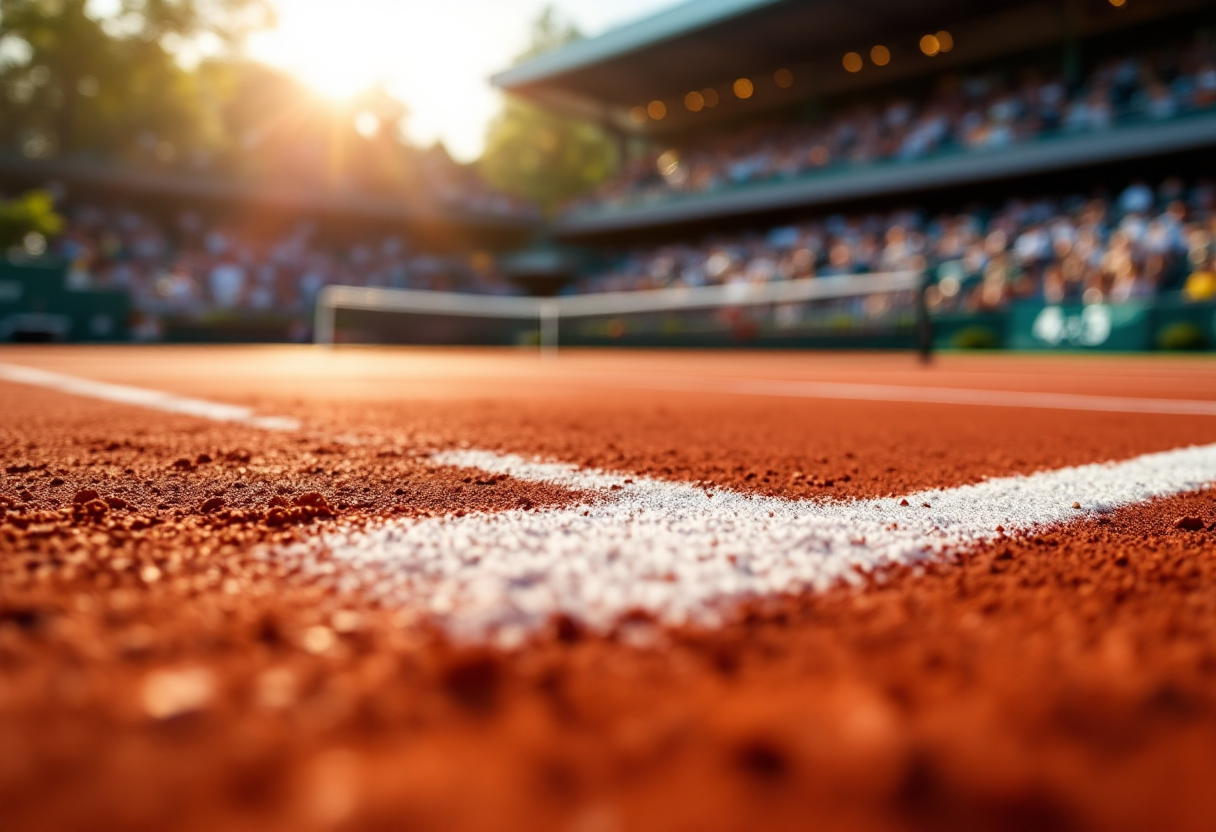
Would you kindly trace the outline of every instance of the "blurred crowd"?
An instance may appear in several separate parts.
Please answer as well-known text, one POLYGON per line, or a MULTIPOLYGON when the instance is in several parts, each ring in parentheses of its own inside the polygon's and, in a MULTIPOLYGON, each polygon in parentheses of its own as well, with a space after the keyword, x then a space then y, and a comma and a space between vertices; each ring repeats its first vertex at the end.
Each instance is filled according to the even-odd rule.
POLYGON ((1124 120, 1166 120, 1186 113, 1216 107, 1216 43, 1199 38, 1184 48, 1144 53, 1098 63, 1080 85, 1067 85, 1063 76, 1028 68, 1015 78, 1003 73, 941 77, 935 89, 923 97, 900 97, 881 105, 872 95, 863 103, 841 108, 826 117, 802 124, 766 124, 636 159, 628 164, 622 174, 577 206, 617 205, 678 192, 699 192, 772 179, 796 177, 815 170, 887 160, 913 161, 939 152, 998 148, 1050 134, 1102 131, 1124 120))
POLYGON ((1047 302, 1119 303, 1179 290, 1192 300, 1216 299, 1216 185, 1211 180, 1188 185, 1174 177, 1155 187, 1136 181, 1115 195, 1011 200, 995 210, 982 208, 930 217, 912 210, 862 216, 834 215, 822 220, 772 228, 766 232, 708 239, 700 243, 672 245, 630 253, 615 266, 570 288, 579 293, 802 279, 824 276, 931 269, 938 277, 928 296, 935 310, 983 311, 1001 309, 1014 299, 1040 299, 1047 302))
MULTIPOLYGON (((1179 291, 1192 300, 1216 300, 1216 184, 1209 180, 1189 184, 1172 177, 1154 187, 1139 181, 1112 195, 1010 200, 1003 205, 930 216, 914 210, 824 218, 770 229, 632 251, 618 257, 614 265, 566 287, 569 294, 780 281, 829 276, 927 269, 937 277, 928 297, 934 310, 977 312, 1002 309, 1017 298, 1051 302, 1119 303, 1179 291)), ((115 288, 129 291, 138 314, 137 337, 156 340, 166 319, 295 317, 303 339, 319 291, 328 284, 419 289, 505 295, 520 292, 500 275, 493 255, 483 251, 442 256, 415 250, 404 237, 374 229, 336 233, 305 220, 272 232, 213 220, 186 210, 169 219, 133 210, 80 204, 66 210, 67 230, 52 242, 50 252, 69 263, 68 284, 75 288, 115 288)))
POLYGON ((52 242, 50 253, 69 263, 68 284, 75 288, 111 288, 128 290, 140 318, 139 336, 155 340, 163 318, 198 318, 208 316, 250 317, 260 315, 293 316, 303 321, 311 315, 319 290, 331 284, 504 294, 514 291, 496 273, 494 258, 483 251, 444 256, 415 251, 404 236, 372 230, 337 233, 306 220, 276 231, 252 230, 249 223, 223 223, 186 209, 167 220, 158 215, 110 206, 78 205, 66 208, 67 229, 52 242))
MULTIPOLYGON (((538 218, 540 214, 536 206, 525 200, 490 187, 472 166, 461 165, 452 160, 441 146, 424 152, 427 163, 421 172, 423 181, 422 192, 426 201, 446 207, 456 212, 538 218)), ((375 192, 375 177, 363 184, 366 191, 375 192)))

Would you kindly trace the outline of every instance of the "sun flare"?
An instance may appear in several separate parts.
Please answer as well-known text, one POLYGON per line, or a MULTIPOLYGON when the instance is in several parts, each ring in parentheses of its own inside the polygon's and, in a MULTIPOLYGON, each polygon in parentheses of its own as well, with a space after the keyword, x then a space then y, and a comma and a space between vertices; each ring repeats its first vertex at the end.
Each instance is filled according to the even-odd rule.
POLYGON ((278 28, 261 36, 255 47, 261 57, 287 70, 321 95, 334 99, 346 99, 366 89, 384 77, 383 68, 379 66, 368 43, 375 35, 360 31, 359 22, 348 17, 325 14, 314 6, 304 6, 300 13, 285 16, 278 28))

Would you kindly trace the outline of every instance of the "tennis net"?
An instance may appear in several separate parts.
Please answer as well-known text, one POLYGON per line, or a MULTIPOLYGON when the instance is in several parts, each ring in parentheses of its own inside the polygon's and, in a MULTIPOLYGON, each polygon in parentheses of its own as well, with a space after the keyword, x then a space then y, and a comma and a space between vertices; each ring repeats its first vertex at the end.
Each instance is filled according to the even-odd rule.
POLYGON ((341 286, 328 286, 320 293, 316 310, 315 339, 319 343, 530 345, 549 351, 564 346, 712 347, 742 346, 850 348, 914 348, 927 346, 927 320, 923 308, 923 273, 903 272, 594 294, 553 298, 507 297, 441 292, 341 286))

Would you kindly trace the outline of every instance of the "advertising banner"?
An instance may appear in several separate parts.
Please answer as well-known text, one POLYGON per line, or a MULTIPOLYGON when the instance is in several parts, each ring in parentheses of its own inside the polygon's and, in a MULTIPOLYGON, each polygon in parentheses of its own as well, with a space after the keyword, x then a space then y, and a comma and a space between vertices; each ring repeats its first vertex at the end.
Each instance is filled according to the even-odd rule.
POLYGON ((1132 351, 1152 348, 1152 333, 1148 304, 1132 302, 1117 305, 1097 304, 1070 304, 1050 305, 1039 302, 1023 302, 1013 305, 1008 347, 1015 349, 1042 350, 1046 349, 1132 351))

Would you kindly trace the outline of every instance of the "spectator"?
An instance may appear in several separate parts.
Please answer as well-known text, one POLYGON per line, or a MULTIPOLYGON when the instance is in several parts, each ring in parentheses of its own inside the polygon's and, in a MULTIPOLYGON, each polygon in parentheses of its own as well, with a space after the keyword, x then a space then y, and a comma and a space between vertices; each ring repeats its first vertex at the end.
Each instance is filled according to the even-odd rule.
POLYGON ((572 292, 618 291, 672 285, 726 284, 740 279, 754 282, 930 268, 944 276, 939 289, 932 294, 936 307, 976 310, 1000 309, 1017 298, 1041 298, 1051 302, 1080 301, 1121 303, 1184 287, 1187 298, 1208 297, 1216 235, 1216 197, 1209 183, 1198 183, 1188 193, 1179 179, 1169 179, 1156 192, 1141 180, 1129 185, 1112 204, 1103 199, 1013 200, 990 214, 982 208, 928 219, 907 210, 886 216, 841 217, 778 227, 761 236, 713 237, 701 244, 668 245, 656 250, 630 252, 613 268, 581 281, 572 292))
POLYGON ((69 280, 73 287, 123 288, 130 292, 141 322, 140 337, 153 340, 162 329, 158 319, 165 316, 196 316, 218 308, 238 314, 287 314, 302 317, 310 316, 321 287, 333 283, 421 288, 449 288, 469 292, 507 294, 513 289, 495 273, 491 257, 436 258, 410 252, 407 242, 398 236, 356 232, 347 245, 320 239, 316 224, 305 221, 277 235, 235 228, 209 222, 195 211, 184 211, 164 225, 155 216, 113 206, 83 204, 67 206, 68 228, 53 244, 51 253, 69 262, 69 280))
POLYGON ((673 192, 702 192, 728 186, 803 175, 832 166, 868 164, 881 159, 912 161, 946 149, 992 150, 1027 141, 1052 131, 1087 132, 1109 129, 1122 119, 1169 119, 1188 111, 1216 107, 1216 49, 1199 37, 1180 50, 1169 50, 1180 69, 1167 85, 1156 68, 1160 62, 1151 52, 1096 64, 1083 84, 1070 94, 1063 79, 1028 67, 1019 84, 997 75, 974 75, 955 82, 947 78, 932 92, 919 98, 902 96, 879 105, 845 106, 814 123, 754 125, 743 130, 668 149, 654 157, 630 160, 619 176, 573 207, 611 206, 657 198, 673 192))

